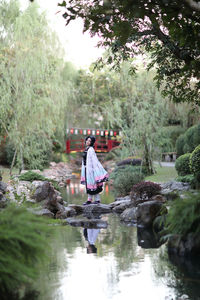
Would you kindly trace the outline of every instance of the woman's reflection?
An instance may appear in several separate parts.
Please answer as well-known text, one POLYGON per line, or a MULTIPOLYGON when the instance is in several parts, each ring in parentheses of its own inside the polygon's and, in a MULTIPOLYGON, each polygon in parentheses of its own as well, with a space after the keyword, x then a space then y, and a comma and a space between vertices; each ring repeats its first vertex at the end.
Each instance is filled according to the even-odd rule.
POLYGON ((100 231, 100 229, 90 229, 84 228, 84 229, 83 233, 85 238, 88 242, 87 251, 88 254, 93 253, 97 253, 97 249, 95 245, 96 240, 98 235, 100 231))

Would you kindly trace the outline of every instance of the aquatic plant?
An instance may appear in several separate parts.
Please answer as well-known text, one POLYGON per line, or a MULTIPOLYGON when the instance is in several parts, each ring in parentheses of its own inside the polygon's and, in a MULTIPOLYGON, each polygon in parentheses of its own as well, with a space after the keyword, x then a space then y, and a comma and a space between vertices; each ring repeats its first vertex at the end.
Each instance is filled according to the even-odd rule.
POLYGON ((182 199, 179 198, 173 201, 171 205, 167 217, 166 215, 166 219, 165 228, 167 233, 172 234, 179 234, 183 236, 190 232, 195 232, 193 233, 199 234, 200 232, 200 194, 196 195, 192 194, 187 194, 187 197, 186 197, 182 199))

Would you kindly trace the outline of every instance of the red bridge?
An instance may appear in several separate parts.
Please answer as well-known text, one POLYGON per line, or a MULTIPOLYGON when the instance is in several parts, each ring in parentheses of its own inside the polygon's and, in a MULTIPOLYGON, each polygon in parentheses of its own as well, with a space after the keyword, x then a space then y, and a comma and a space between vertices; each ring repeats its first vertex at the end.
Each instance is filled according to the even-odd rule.
POLYGON ((108 152, 115 147, 119 146, 120 142, 121 132, 116 130, 94 129, 88 129, 70 128, 72 129, 67 129, 66 151, 66 153, 77 152, 82 152, 85 148, 85 137, 89 135, 95 136, 96 140, 94 148, 96 152, 108 152))

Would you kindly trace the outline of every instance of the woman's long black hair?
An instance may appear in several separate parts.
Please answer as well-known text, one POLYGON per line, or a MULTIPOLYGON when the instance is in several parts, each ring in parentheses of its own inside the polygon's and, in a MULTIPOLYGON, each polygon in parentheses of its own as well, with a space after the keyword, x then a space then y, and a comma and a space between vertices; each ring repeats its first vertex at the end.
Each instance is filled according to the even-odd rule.
POLYGON ((91 141, 91 142, 90 146, 94 147, 94 146, 96 139, 94 136, 87 136, 85 139, 85 143, 90 137, 91 141))

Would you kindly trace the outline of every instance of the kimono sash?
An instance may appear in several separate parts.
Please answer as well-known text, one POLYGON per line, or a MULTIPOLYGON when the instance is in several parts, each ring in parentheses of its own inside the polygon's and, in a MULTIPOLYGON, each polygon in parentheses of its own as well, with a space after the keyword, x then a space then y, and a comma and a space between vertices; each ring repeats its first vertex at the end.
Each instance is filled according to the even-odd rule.
POLYGON ((93 194, 98 193, 102 190, 103 182, 108 181, 108 177, 109 177, 107 172, 99 161, 97 157, 93 147, 90 147, 87 152, 86 166, 85 167, 82 161, 81 176, 81 184, 82 184, 86 185, 87 193, 89 193, 93 194))

